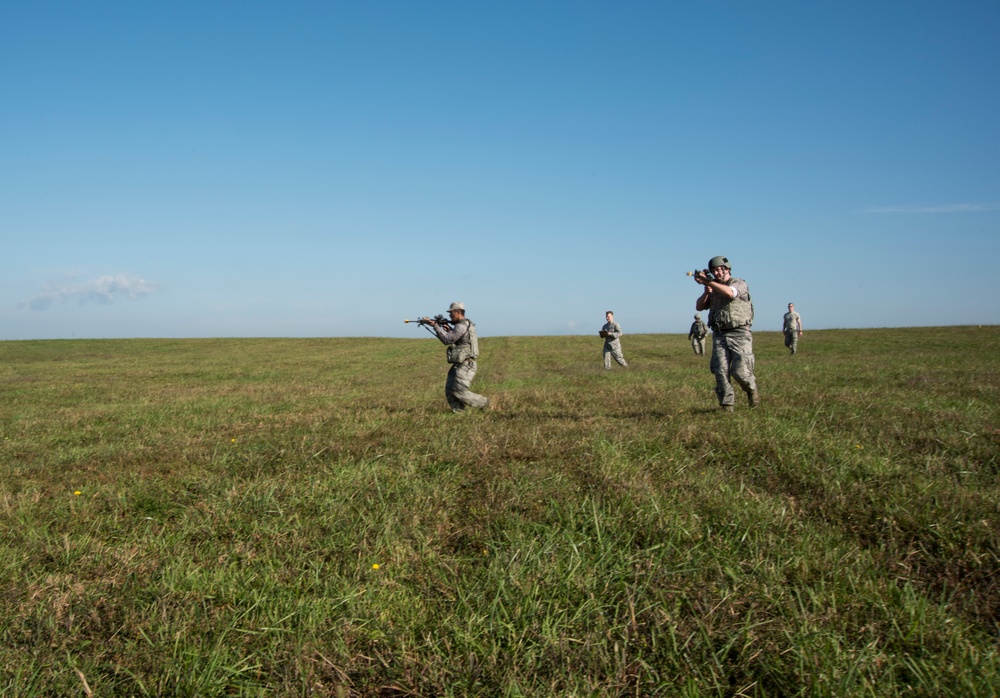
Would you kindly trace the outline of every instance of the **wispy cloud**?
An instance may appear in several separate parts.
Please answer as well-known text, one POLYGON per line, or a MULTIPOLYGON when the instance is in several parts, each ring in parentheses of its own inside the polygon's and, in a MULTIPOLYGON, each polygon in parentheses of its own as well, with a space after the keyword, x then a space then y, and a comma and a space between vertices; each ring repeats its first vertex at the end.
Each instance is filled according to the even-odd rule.
POLYGON ((865 208, 863 212, 875 214, 923 214, 962 213, 992 211, 1000 209, 1000 204, 994 203, 960 203, 958 204, 878 206, 865 208))
POLYGON ((124 273, 116 275, 105 275, 89 281, 79 281, 72 279, 46 285, 30 300, 22 304, 39 311, 46 310, 54 303, 76 301, 81 305, 91 302, 106 304, 122 299, 136 299, 149 294, 156 290, 155 285, 133 274, 124 273))

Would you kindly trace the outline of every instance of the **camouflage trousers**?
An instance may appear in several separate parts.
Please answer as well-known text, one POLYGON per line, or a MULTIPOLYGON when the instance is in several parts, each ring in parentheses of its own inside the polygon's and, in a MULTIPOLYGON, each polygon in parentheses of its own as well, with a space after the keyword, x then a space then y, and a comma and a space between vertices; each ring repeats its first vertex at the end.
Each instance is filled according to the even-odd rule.
POLYGON ((705 351, 705 341, 704 337, 692 336, 691 341, 692 349, 696 355, 704 355, 705 351))
POLYGON ((791 350, 791 354, 795 354, 797 350, 798 335, 798 331, 784 331, 785 338, 784 345, 791 350))
POLYGON ((617 339, 611 342, 605 342, 603 350, 604 365, 606 369, 610 369, 612 357, 620 366, 627 367, 627 363, 623 356, 620 341, 617 339))
POLYGON ((445 389, 447 401, 453 411, 461 411, 468 407, 485 408, 488 404, 488 399, 471 391, 470 387, 477 371, 477 362, 471 359, 459 364, 453 364, 448 374, 445 389))
POLYGON ((752 344, 752 334, 749 328, 744 327, 726 331, 713 331, 713 350, 709 368, 716 377, 716 393, 720 406, 734 406, 735 394, 729 378, 733 378, 748 395, 757 390, 754 373, 754 358, 752 344))

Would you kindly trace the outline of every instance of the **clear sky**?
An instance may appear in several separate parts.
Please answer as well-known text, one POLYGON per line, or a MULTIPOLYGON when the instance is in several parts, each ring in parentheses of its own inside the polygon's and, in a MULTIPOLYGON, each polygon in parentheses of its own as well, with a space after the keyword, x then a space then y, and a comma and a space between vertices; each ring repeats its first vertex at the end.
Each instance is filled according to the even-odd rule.
POLYGON ((683 273, 725 254, 753 292, 757 330, 778 330, 787 302, 795 302, 806 329, 1000 323, 997 280, 988 273, 1000 255, 1000 2, 988 1, 776 2, 401 1, 63 2, 9 0, 0 8, 0 339, 92 337, 422 336, 402 319, 444 311, 452 300, 464 300, 482 335, 594 334, 611 308, 626 333, 687 332, 699 288, 683 273))

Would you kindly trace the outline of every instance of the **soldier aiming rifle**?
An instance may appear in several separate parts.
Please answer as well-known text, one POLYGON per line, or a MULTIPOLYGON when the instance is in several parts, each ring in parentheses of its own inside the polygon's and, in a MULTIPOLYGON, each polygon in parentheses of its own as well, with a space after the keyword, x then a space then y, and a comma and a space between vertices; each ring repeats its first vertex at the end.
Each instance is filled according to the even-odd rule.
POLYGON ((708 269, 688 273, 704 289, 696 302, 696 311, 709 310, 709 324, 713 333, 713 349, 710 368, 716 379, 716 393, 720 407, 730 413, 734 408, 734 390, 730 382, 731 377, 747 395, 750 407, 756 407, 760 400, 754 373, 754 361, 751 326, 753 318, 753 307, 749 288, 745 280, 733 277, 729 260, 723 256, 715 256, 708 262, 708 269))
POLYGON ((406 323, 415 322, 432 332, 447 347, 446 358, 451 365, 446 382, 445 391, 447 400, 453 412, 463 412, 469 407, 486 409, 490 403, 487 397, 473 393, 469 387, 477 371, 478 343, 474 322, 465 317, 465 305, 460 302, 453 302, 448 309, 449 319, 440 314, 433 318, 423 317, 415 321, 405 320, 406 323))

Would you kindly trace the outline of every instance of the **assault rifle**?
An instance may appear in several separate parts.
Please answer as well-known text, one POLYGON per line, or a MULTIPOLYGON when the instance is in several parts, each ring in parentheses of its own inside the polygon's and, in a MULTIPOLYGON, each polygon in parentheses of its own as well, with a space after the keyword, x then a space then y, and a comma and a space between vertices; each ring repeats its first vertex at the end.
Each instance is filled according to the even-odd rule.
POLYGON ((708 269, 688 271, 687 270, 686 275, 690 277, 696 277, 703 276, 707 281, 711 281, 715 280, 714 277, 708 269))
POLYGON ((405 319, 403 323, 416 323, 420 326, 422 326, 430 332, 435 333, 432 325, 432 321, 438 325, 443 326, 445 330, 449 331, 453 329, 451 320, 442 314, 438 314, 432 318, 422 317, 416 320, 405 319))

